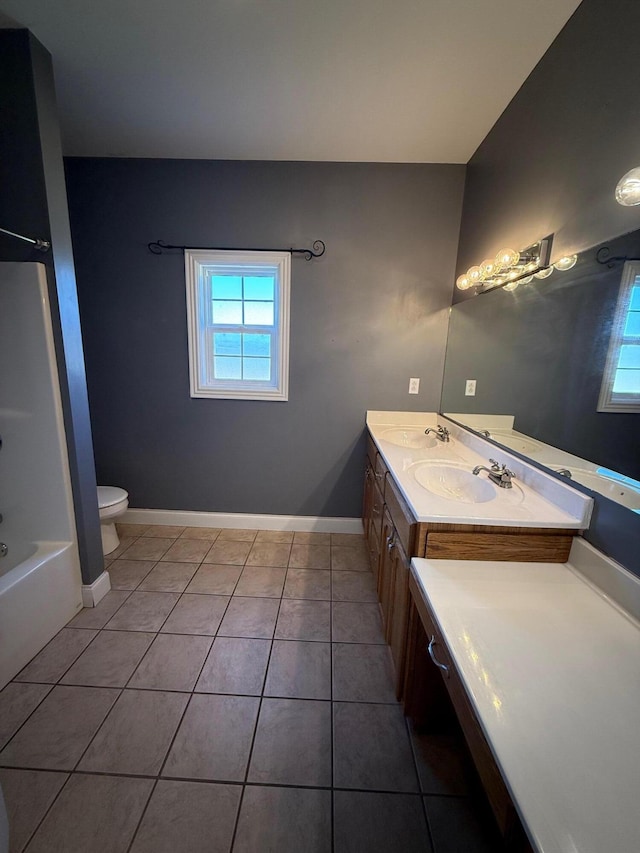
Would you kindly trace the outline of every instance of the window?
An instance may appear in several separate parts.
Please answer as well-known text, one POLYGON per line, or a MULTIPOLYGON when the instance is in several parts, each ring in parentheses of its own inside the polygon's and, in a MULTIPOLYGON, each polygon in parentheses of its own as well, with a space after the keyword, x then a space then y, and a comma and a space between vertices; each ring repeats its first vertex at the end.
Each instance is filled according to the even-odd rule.
POLYGON ((263 252, 197 251, 185 250, 185 260, 191 397, 287 401, 288 397, 288 381, 290 254, 286 252, 263 252))
POLYGON ((598 412, 640 412, 640 261, 631 261, 624 264, 622 279, 614 320, 598 406, 598 412))

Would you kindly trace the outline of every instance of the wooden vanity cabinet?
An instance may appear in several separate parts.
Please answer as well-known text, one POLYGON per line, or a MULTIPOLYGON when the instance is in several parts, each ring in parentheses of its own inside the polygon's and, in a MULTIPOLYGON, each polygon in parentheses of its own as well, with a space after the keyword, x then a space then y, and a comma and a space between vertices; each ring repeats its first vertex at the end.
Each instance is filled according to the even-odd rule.
POLYGON ((393 572, 393 551, 396 538, 396 533, 393 522, 387 509, 385 507, 383 518, 380 545, 379 569, 377 581, 377 592, 380 605, 385 638, 388 642, 391 618, 392 598, 392 593, 391 589, 393 572))
POLYGON ((402 698, 404 687, 410 604, 409 582, 410 572, 410 559, 406 554, 400 542, 396 540, 391 551, 392 569, 392 577, 390 585, 390 612, 389 627, 386 636, 391 652, 396 674, 396 695, 398 699, 402 698))

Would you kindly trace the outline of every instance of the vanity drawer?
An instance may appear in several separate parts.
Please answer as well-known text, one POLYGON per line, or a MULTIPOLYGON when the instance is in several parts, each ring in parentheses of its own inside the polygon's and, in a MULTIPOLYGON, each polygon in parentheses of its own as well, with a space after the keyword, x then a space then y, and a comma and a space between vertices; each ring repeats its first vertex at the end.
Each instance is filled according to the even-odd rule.
POLYGON ((384 494, 385 483, 385 479, 388 469, 381 455, 378 453, 374 470, 374 475, 378 486, 384 494))
POLYGON ((411 512, 399 492, 398 488, 390 474, 387 474, 385 485, 385 501, 397 533, 399 539, 406 554, 411 556, 415 555, 413 550, 415 541, 416 522, 411 512))
POLYGON ((371 519, 370 540, 375 539, 378 543, 378 548, 380 541, 384 508, 384 501, 382 493, 374 482, 371 511, 371 519))
POLYGON ((426 558, 470 560, 485 560, 565 563, 568 559, 573 539, 572 535, 536 534, 524 534, 516 533, 510 534, 490 533, 428 532, 426 542, 426 558))

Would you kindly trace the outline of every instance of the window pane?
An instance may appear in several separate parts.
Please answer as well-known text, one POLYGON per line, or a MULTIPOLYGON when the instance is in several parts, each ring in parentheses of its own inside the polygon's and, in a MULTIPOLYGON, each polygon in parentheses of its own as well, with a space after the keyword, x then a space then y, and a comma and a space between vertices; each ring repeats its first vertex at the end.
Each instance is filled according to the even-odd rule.
POLYGON ((242 299, 242 278, 239 276, 223 275, 214 275, 212 278, 212 299, 242 299))
POLYGON ((269 357, 271 354, 271 336, 264 334, 243 334, 243 354, 246 356, 256 356, 269 357))
POLYGON ((630 306, 630 310, 640 310, 640 286, 636 285, 632 288, 631 295, 630 306))
POLYGON ((214 355, 241 356, 241 335, 234 333, 214 333, 214 355))
POLYGON ((243 358, 243 378, 246 380, 261 380, 270 381, 271 359, 265 358, 243 358))
POLYGON ((242 302, 227 302, 213 301, 213 320, 214 324, 242 325, 242 302))
POLYGON ((255 325, 272 326, 274 319, 274 302, 252 302, 246 301, 244 304, 245 309, 244 314, 244 322, 248 325, 255 325))
POLYGON ((636 345, 623 345, 621 349, 617 367, 619 368, 640 368, 640 346, 636 345))
POLYGON ((241 359, 232 357, 214 357, 214 378, 224 380, 241 380, 241 359))
POLYGON ((269 300, 273 301, 274 297, 274 277, 252 277, 246 276, 244 279, 244 298, 250 300, 269 300))
POLYGON ((640 311, 633 311, 628 314, 625 326, 624 333, 624 337, 640 337, 640 311))
POLYGON ((636 370, 618 369, 615 374, 613 389, 613 394, 640 394, 640 370, 636 370))

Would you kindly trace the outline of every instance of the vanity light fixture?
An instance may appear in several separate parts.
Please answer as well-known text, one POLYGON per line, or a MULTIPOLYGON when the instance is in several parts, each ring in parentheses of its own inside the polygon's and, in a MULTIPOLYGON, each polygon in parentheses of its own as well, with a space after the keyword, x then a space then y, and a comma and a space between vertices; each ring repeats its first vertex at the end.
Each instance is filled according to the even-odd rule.
POLYGON ((495 259, 491 258, 487 258, 480 265, 482 277, 483 280, 491 279, 496 272, 495 259))
MULTIPOLYGON (((533 274, 549 267, 549 263, 552 240, 552 234, 519 252, 507 247, 500 250, 494 258, 487 258, 479 265, 474 265, 456 279, 456 285, 459 290, 466 290, 473 287, 477 293, 483 293, 498 287, 508 287, 511 291, 523 280, 530 281, 533 274)), ((552 266, 546 276, 553 270, 552 266)))
POLYGON ((480 266, 473 266, 467 271, 467 275, 472 286, 476 285, 480 283, 482 279, 482 271, 480 266))
POLYGON ((634 206, 640 204, 640 167, 635 167, 629 171, 621 178, 616 187, 615 194, 615 198, 618 203, 623 206, 634 206))

